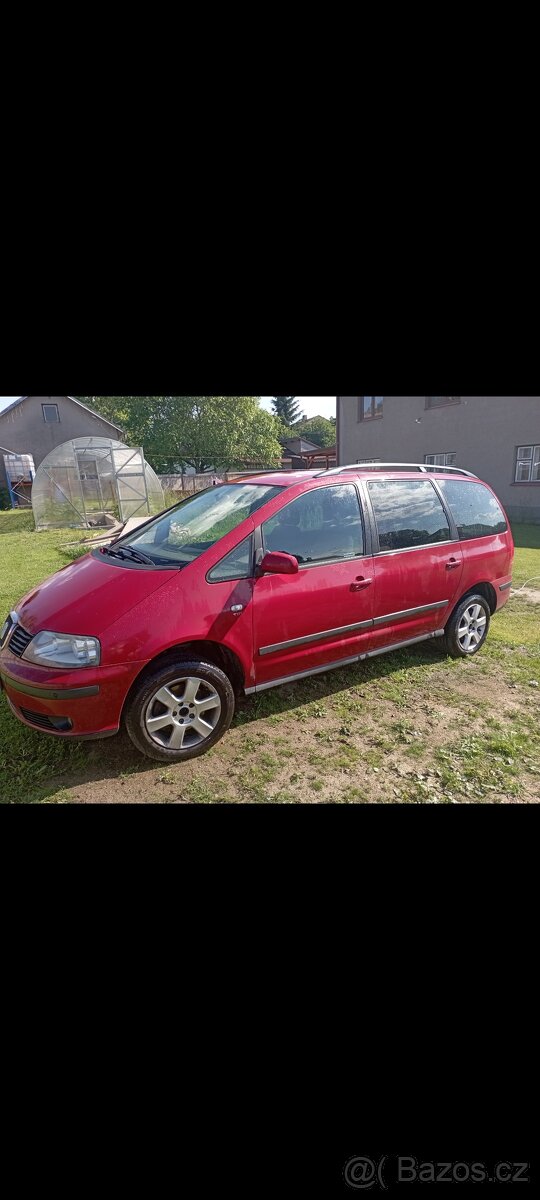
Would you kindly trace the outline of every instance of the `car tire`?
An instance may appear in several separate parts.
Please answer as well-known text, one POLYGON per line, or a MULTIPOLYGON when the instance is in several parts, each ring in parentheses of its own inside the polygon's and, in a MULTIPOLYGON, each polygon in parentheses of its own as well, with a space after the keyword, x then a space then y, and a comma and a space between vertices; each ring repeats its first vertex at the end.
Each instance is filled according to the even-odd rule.
POLYGON ((470 594, 461 601, 454 611, 445 629, 445 643, 447 651, 453 658, 468 657, 478 652, 485 641, 489 627, 491 614, 489 604, 482 594, 470 594))
POLYGON ((222 670, 212 663, 192 658, 171 661, 145 676, 129 701, 125 715, 125 726, 132 743, 146 756, 157 761, 173 763, 187 760, 205 753, 215 745, 230 726, 235 709, 235 695, 230 679, 222 670))

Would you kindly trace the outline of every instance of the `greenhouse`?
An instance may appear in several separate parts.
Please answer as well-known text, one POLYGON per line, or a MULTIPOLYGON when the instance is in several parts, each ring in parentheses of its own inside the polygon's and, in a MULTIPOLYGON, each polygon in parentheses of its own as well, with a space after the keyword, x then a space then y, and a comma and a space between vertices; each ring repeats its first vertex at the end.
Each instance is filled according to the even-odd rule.
POLYGON ((113 525, 131 518, 155 514, 164 507, 163 491, 157 476, 144 458, 143 449, 129 447, 120 442, 101 437, 86 437, 66 442, 54 448, 42 462, 37 470, 32 489, 32 503, 36 529, 61 528, 88 528, 113 525))

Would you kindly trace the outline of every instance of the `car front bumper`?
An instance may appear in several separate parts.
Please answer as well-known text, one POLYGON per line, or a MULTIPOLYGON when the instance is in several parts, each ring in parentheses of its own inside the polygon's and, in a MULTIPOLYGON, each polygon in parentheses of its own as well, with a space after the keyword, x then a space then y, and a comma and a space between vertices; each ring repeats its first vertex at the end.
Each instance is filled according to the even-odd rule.
POLYGON ((57 737, 80 738, 95 738, 111 736, 119 730, 123 705, 130 686, 145 664, 138 662, 107 667, 103 666, 69 671, 27 664, 9 653, 1 653, 0 658, 0 682, 13 713, 24 724, 57 737))

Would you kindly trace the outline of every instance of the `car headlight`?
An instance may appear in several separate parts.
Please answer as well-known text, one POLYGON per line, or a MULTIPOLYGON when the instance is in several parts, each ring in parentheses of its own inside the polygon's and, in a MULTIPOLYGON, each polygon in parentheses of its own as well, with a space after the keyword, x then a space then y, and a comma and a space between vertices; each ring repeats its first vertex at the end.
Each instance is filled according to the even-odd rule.
POLYGON ((69 668, 85 667, 100 664, 100 643, 98 639, 91 637, 81 637, 56 633, 48 631, 42 631, 34 637, 22 655, 22 659, 41 665, 52 665, 69 668))

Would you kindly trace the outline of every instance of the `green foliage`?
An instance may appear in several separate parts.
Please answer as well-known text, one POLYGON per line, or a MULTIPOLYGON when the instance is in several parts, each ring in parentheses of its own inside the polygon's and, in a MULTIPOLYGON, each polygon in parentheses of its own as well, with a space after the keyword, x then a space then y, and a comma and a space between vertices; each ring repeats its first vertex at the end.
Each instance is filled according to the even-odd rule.
POLYGON ((272 401, 275 414, 286 428, 290 426, 300 417, 300 410, 299 405, 294 396, 275 396, 272 401))
POLYGON ((308 420, 296 422, 290 432, 291 436, 304 438, 323 448, 334 446, 336 443, 336 427, 334 422, 321 416, 317 416, 308 420))
POLYGON ((147 459, 158 473, 176 473, 185 465, 194 467, 198 473, 209 469, 224 470, 243 467, 248 462, 269 467, 280 463, 281 449, 278 439, 282 429, 278 419, 260 408, 259 397, 186 396, 129 397, 78 397, 84 402, 107 418, 121 425, 125 432, 126 441, 133 445, 142 445, 147 459))
POLYGON ((11 509, 11 503, 8 491, 4 488, 0 488, 0 511, 5 511, 11 509))

